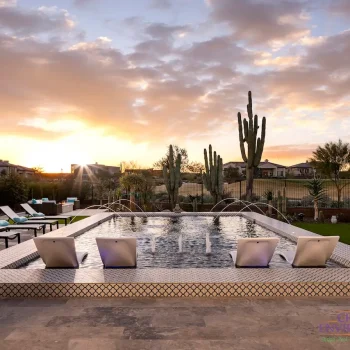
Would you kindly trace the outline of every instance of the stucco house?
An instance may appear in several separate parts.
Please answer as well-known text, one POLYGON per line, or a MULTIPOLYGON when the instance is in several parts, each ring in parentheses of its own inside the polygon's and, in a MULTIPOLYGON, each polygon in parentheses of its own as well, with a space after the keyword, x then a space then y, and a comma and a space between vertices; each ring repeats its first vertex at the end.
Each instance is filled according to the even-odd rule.
POLYGON ((310 177, 314 176, 315 170, 311 164, 307 161, 306 162, 293 165, 287 168, 287 170, 288 174, 289 174, 296 177, 310 177))
MULTIPOLYGON (((269 177, 282 178, 286 176, 286 167, 282 165, 270 162, 267 158, 264 162, 260 162, 260 163, 258 167, 258 177, 269 177)), ((223 168, 226 169, 230 167, 237 168, 240 174, 245 175, 246 173, 246 166, 245 162, 228 162, 223 165, 223 168)))
POLYGON ((0 158, 0 174, 10 174, 16 173, 14 174, 22 175, 25 177, 31 176, 35 174, 35 172, 32 168, 28 168, 23 166, 12 164, 7 160, 1 160, 0 158))

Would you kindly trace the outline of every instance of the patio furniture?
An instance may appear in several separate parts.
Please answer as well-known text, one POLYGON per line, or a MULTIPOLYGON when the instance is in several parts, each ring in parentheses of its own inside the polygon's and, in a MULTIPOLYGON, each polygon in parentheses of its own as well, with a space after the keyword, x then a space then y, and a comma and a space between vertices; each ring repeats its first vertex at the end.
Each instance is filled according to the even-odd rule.
POLYGON ((77 197, 67 197, 66 203, 73 203, 74 206, 73 209, 74 210, 80 209, 80 199, 79 201, 77 197))
POLYGON ((339 236, 317 237, 303 236, 299 236, 297 243, 296 250, 291 250, 283 252, 279 252, 279 255, 292 265, 294 267, 325 267, 327 261, 331 256, 339 240, 339 236))
POLYGON ((39 213, 34 210, 28 203, 25 203, 21 204, 22 207, 31 217, 27 219, 32 220, 36 220, 38 219, 43 220, 60 219, 64 220, 66 227, 69 221, 73 218, 73 216, 67 215, 59 215, 47 216, 42 213, 39 213), (43 216, 39 215, 42 214, 43 216))
POLYGON ((37 232, 41 230, 43 230, 43 234, 45 234, 46 226, 43 224, 32 224, 22 225, 10 224, 7 226, 0 227, 0 232, 4 232, 12 230, 33 230, 34 232, 34 236, 37 237, 37 232))
POLYGON ((268 267, 278 243, 279 243, 280 239, 276 237, 266 237, 264 238, 241 238, 237 240, 237 250, 229 253, 232 258, 234 263, 236 267, 268 267))
POLYGON ((0 239, 4 239, 5 241, 5 248, 8 248, 8 242, 9 240, 13 240, 17 238, 18 242, 18 245, 21 242, 20 237, 20 233, 18 232, 14 233, 10 232, 0 232, 0 239))
POLYGON ((62 204, 62 214, 66 213, 71 212, 74 210, 74 204, 72 203, 66 203, 62 204))
POLYGON ((75 246, 75 242, 73 237, 41 237, 33 239, 40 256, 44 262, 47 268, 78 268, 80 264, 87 255, 87 252, 76 252, 75 246))
POLYGON ((57 225, 57 229, 59 228, 59 224, 58 220, 29 220, 25 217, 19 217, 10 207, 6 206, 2 206, 0 209, 1 210, 13 221, 17 224, 24 225, 41 224, 50 226, 50 231, 52 231, 53 225, 57 225))
POLYGON ((126 268, 128 267, 135 268, 137 264, 137 258, 136 247, 137 245, 136 238, 132 237, 105 238, 104 238, 96 238, 96 242, 98 247, 101 259, 105 268, 126 268))

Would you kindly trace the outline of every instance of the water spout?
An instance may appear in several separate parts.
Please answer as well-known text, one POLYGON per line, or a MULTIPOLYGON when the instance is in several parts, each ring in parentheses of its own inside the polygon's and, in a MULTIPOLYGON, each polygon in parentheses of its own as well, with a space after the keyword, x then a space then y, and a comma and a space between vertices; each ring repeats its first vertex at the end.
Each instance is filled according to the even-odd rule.
POLYGON ((151 242, 151 248, 152 254, 155 254, 156 248, 156 244, 154 235, 152 235, 151 242))
POLYGON ((209 232, 207 232, 206 235, 206 255, 210 255, 211 253, 211 244, 209 234, 209 232))
POLYGON ((179 253, 182 253, 183 251, 182 247, 183 243, 182 244, 183 238, 181 233, 179 236, 178 243, 179 253))

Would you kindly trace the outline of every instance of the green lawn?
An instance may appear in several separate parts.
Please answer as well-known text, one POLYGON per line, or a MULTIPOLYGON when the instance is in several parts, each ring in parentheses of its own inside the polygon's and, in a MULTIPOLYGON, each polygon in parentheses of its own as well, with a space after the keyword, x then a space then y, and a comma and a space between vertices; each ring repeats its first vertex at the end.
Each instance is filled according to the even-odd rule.
MULTIPOLYGON (((83 219, 87 218, 87 216, 78 216, 74 218, 71 223, 74 223, 83 219)), ((59 224, 65 224, 64 220, 62 219, 57 220, 59 221, 59 224)), ((63 213, 62 215, 64 215, 63 213)))
POLYGON ((329 223, 313 223, 297 222, 299 223, 294 223, 294 225, 301 228, 321 235, 326 236, 340 236, 340 242, 347 243, 345 244, 350 244, 350 224, 348 223, 339 223, 335 224, 329 223))

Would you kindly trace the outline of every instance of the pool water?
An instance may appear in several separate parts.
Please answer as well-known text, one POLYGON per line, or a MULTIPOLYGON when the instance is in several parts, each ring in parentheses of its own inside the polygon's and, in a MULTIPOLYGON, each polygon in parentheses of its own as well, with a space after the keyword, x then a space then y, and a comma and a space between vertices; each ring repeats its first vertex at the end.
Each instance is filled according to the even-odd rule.
MULTIPOLYGON (((87 258, 81 263, 80 268, 103 268, 95 238, 100 237, 110 237, 133 236, 137 237, 137 250, 138 254, 137 263, 137 268, 217 268, 234 267, 229 251, 236 250, 237 238, 260 237, 279 237, 280 241, 276 249, 278 251, 293 249, 296 245, 289 240, 280 236, 269 230, 242 217, 236 216, 214 218, 201 216, 193 216, 187 217, 183 217, 117 218, 112 219, 88 231, 75 239, 76 251, 88 252, 87 258), (206 235, 209 231, 211 246, 211 254, 206 256, 206 235), (155 252, 153 255, 151 247, 152 236, 155 237, 155 252), (182 233, 182 253, 179 252, 179 237, 182 233)), ((287 268, 291 266, 275 253, 269 267, 276 268, 287 268)), ((29 269, 36 269, 45 268, 43 261, 39 258, 22 267, 29 269)), ((328 267, 338 267, 336 264, 329 262, 328 267)))

